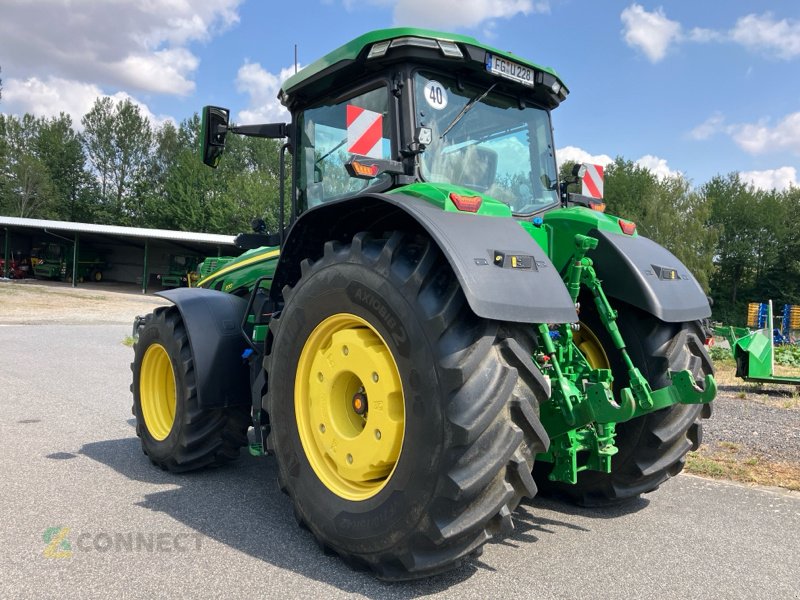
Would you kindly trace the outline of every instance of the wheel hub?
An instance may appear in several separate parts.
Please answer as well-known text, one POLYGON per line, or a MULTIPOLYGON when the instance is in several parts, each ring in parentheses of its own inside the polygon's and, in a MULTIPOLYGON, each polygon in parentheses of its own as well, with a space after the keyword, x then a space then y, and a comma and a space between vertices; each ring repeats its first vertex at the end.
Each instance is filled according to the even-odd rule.
POLYGON ((172 429, 175 417, 176 407, 176 387, 174 374, 171 361, 165 348, 161 344, 153 343, 147 349, 143 357, 140 372, 140 398, 143 420, 148 431, 153 438, 159 441, 166 439, 172 429))
POLYGON ((368 402, 366 394, 361 390, 355 394, 352 399, 353 409, 355 413, 361 416, 365 415, 368 409, 368 402))
POLYGON ((322 483, 331 491, 348 500, 364 500, 378 493, 390 478, 400 455, 405 426, 402 384, 393 356, 380 334, 364 319, 350 314, 338 314, 327 318, 317 326, 306 341, 299 360, 295 386, 295 409, 300 439, 309 462, 322 483))

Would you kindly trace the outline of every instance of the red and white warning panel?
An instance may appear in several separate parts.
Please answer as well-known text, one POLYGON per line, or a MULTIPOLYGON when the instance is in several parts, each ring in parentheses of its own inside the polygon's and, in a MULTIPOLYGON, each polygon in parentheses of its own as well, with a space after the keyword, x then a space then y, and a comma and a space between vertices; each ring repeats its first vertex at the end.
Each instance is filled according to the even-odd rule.
POLYGON ((604 192, 604 170, 601 165, 589 164, 585 164, 586 170, 582 180, 582 195, 602 200, 604 192))
POLYGON ((347 132, 347 152, 378 159, 383 159, 382 133, 383 129, 382 114, 352 105, 347 105, 346 110, 347 132))

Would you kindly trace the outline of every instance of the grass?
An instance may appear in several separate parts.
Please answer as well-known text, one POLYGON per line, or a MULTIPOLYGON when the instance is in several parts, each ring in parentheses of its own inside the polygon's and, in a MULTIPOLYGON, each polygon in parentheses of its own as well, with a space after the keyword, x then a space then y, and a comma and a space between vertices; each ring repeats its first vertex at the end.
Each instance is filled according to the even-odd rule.
POLYGON ((124 336, 126 337, 122 340, 122 344, 128 347, 132 347, 134 345, 135 341, 133 337, 131 336, 124 336))
POLYGON ((779 487, 790 490, 800 491, 800 465, 786 462, 777 462, 749 453, 738 444, 723 441, 716 444, 716 447, 703 446, 697 452, 691 452, 687 455, 686 472, 701 476, 717 479, 724 479, 759 485, 779 487))

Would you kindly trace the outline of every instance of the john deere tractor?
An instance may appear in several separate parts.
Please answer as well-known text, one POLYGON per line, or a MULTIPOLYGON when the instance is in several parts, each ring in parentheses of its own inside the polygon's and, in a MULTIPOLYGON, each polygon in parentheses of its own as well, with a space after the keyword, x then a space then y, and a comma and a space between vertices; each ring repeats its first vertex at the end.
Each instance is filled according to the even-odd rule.
POLYGON ((138 320, 133 371, 133 410, 144 451, 159 467, 178 472, 229 462, 250 439, 251 449, 275 456, 280 488, 288 494, 298 520, 326 548, 386 579, 422 577, 454 567, 480 551, 485 541, 512 530, 517 505, 540 490, 586 506, 626 502, 654 489, 683 468, 685 454, 701 442, 701 419, 709 416, 716 388, 699 321, 711 315, 706 296, 688 269, 668 251, 636 232, 635 223, 604 213, 591 198, 566 192, 567 181, 558 181, 550 112, 568 97, 568 89, 556 72, 468 37, 409 28, 368 32, 285 80, 278 97, 291 114, 291 123, 232 125, 226 108, 204 107, 202 160, 216 168, 230 133, 283 140, 281 166, 291 160, 291 178, 281 175, 279 231, 239 235, 237 243, 248 251, 204 277, 196 287, 161 292, 172 304, 138 320))

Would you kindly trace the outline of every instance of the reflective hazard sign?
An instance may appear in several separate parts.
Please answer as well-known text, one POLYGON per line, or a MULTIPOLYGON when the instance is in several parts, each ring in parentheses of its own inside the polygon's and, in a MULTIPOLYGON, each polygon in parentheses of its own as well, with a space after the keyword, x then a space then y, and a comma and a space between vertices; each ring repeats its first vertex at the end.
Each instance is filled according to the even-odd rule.
POLYGON ((383 158, 382 141, 383 126, 382 121, 382 114, 364 109, 353 105, 347 105, 346 119, 347 123, 347 152, 379 159, 383 158))
POLYGON ((603 199, 604 187, 604 171, 602 165, 585 164, 586 171, 582 179, 582 195, 599 199, 603 199))

